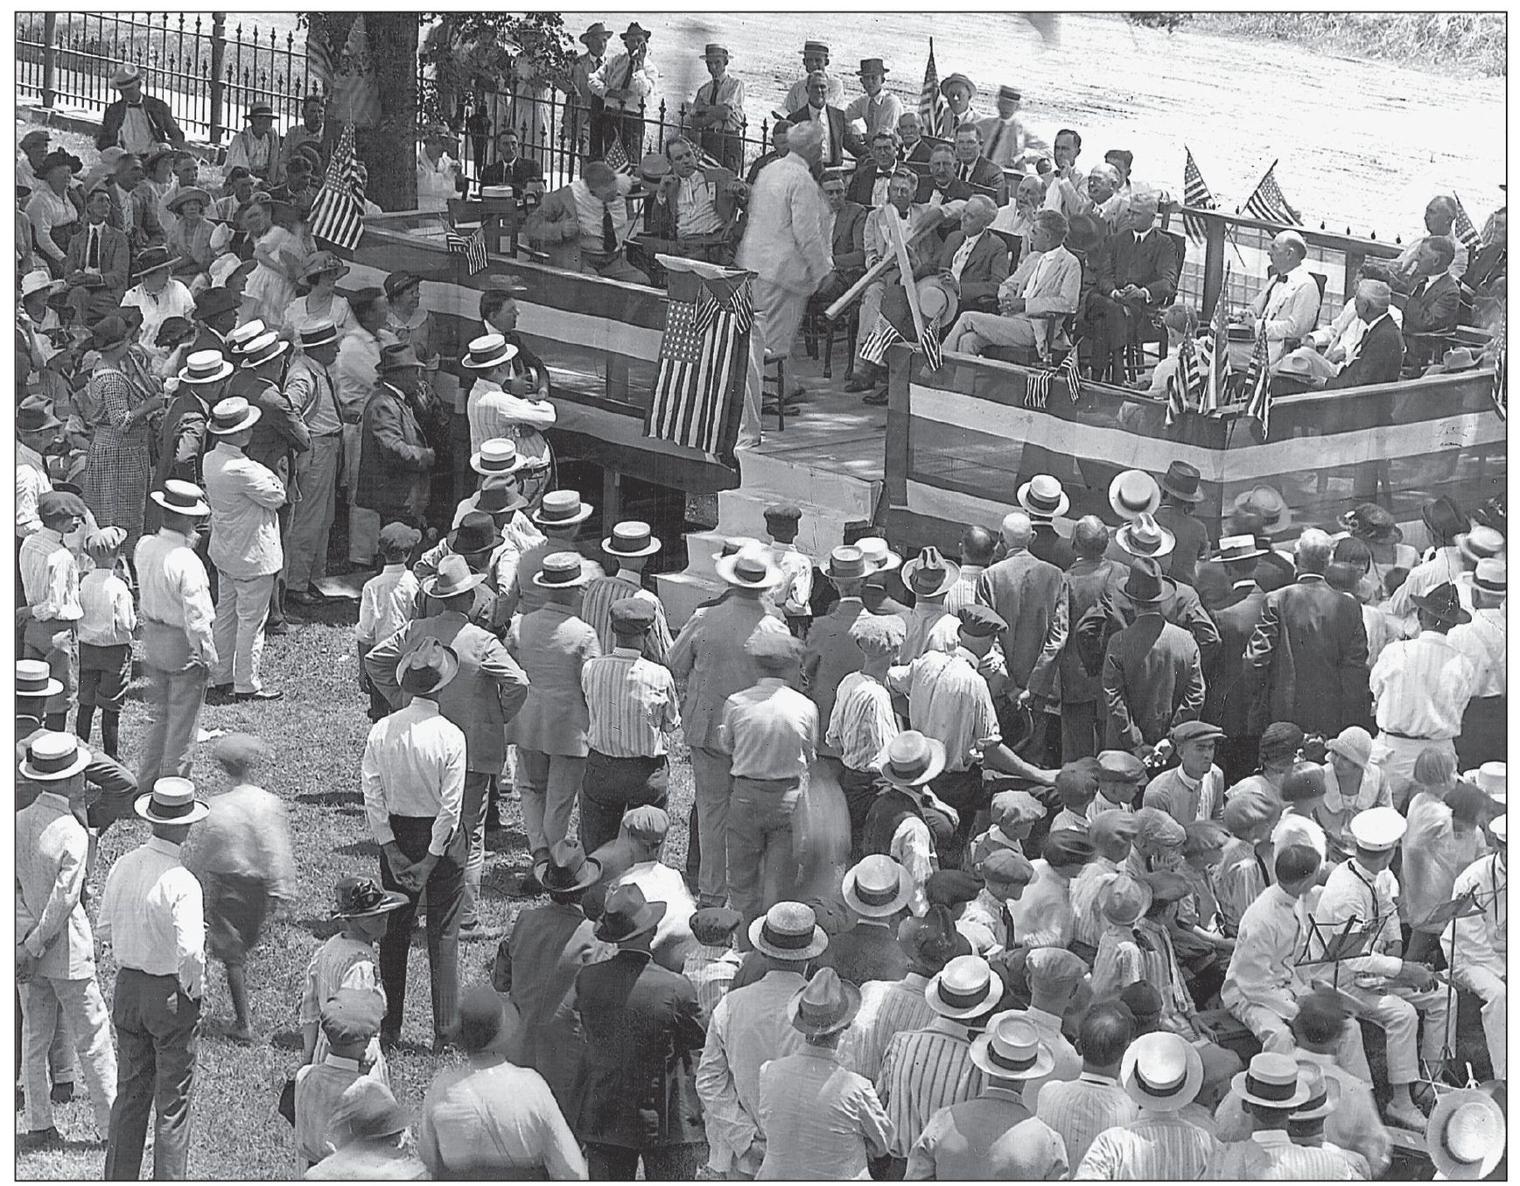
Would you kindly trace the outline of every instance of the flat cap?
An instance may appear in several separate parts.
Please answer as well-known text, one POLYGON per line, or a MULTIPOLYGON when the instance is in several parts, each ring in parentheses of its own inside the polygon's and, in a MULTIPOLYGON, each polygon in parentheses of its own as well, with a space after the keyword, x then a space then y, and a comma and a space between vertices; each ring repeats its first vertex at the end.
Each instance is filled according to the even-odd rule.
POLYGON ((975 901, 983 887, 975 876, 963 870, 952 869, 948 870, 938 870, 930 874, 925 884, 925 895, 930 905, 945 905, 950 907, 975 901))
POLYGON ((1019 790, 1001 791, 992 797, 990 808, 992 820, 1006 831, 1010 828, 1040 820, 1046 815, 1046 809, 1031 793, 1019 790))
POLYGON ((1227 799, 1221 814, 1221 821, 1234 837, 1243 837, 1263 824, 1274 819, 1279 811, 1264 792, 1254 788, 1238 792, 1227 799))
POLYGON ((775 504, 766 507, 763 513, 764 519, 768 522, 784 522, 799 523, 802 515, 801 509, 793 504, 775 504))
POLYGON ((379 545, 382 550, 388 553, 408 552, 422 540, 422 534, 415 528, 403 522, 391 522, 383 526, 379 534, 379 545))
POLYGON ((1007 622, 989 607, 973 603, 962 608, 958 613, 962 631, 970 637, 994 637, 1007 629, 1007 622))
POLYGON ((1140 824, 1136 814, 1120 810, 1110 810, 1099 813, 1089 824, 1088 838, 1097 852, 1106 856, 1113 851, 1121 851, 1134 841, 1139 832, 1140 824))
POLYGON ((383 996, 371 989, 340 989, 322 1006, 320 1022, 322 1030, 333 1046, 346 1046, 365 1043, 378 1034, 384 1015, 383 996))
POLYGON ((1032 863, 1016 850, 1001 848, 990 852, 980 861, 979 869, 984 882, 988 883, 1028 885, 1032 881, 1034 873, 1032 863))
POLYGON ((670 820, 666 811, 653 805, 645 805, 633 809, 625 813, 622 820, 622 827, 630 837, 649 842, 663 840, 669 832, 670 820))
POLYGON ((56 520, 72 517, 85 518, 89 512, 81 496, 69 492, 47 491, 39 496, 37 502, 38 517, 43 521, 56 520))
POLYGON ((1157 989, 1145 981, 1137 981, 1124 989, 1120 994, 1120 1000, 1137 1020, 1142 1022, 1155 1019, 1159 1016, 1162 1006, 1162 999, 1157 989))
POLYGON ((1157 871, 1146 876, 1146 882, 1151 892, 1153 902, 1158 904, 1179 901, 1188 896, 1191 891, 1191 887, 1187 880, 1179 874, 1169 871, 1157 871))
POLYGON ((880 654, 897 654, 906 640, 906 624, 902 618, 896 615, 883 615, 864 613, 858 616, 849 631, 849 636, 864 651, 880 654))
POLYGON ((1216 725, 1196 720, 1181 723, 1172 729, 1170 735, 1173 742, 1179 746, 1187 742, 1206 740, 1222 740, 1228 735, 1216 725))
POLYGON ((742 914, 727 907, 705 907, 695 911, 690 918, 690 925, 693 935, 700 944, 715 946, 726 942, 733 934, 742 921, 742 914))
POLYGON ((745 653, 752 658, 761 662, 784 663, 797 660, 801 653, 801 642, 791 634, 773 630, 756 630, 745 643, 745 653))
POLYGON ((1044 845, 1043 854, 1048 864, 1064 866, 1084 864, 1091 860, 1094 854, 1093 846, 1086 836, 1069 829, 1059 829, 1048 834, 1044 845))
POLYGON ((1070 807, 1079 802, 1090 802, 1097 794, 1097 762, 1095 758, 1086 758, 1067 763, 1058 770, 1055 778, 1054 789, 1064 805, 1070 807))
MULTIPOLYGON (((1180 848, 1185 841, 1186 835, 1184 827, 1165 811, 1154 807, 1141 807, 1135 814, 1137 829, 1136 842, 1145 849, 1164 848, 1180 848)), ((1123 814, 1108 811, 1106 814, 1123 814)))
POLYGON ((656 616, 656 606, 645 598, 631 597, 621 599, 613 603, 610 609, 611 624, 614 631, 632 633, 648 629, 654 623, 656 616))
POLYGON ((1040 947, 1029 952, 1025 964, 1027 982, 1032 993, 1062 997, 1069 996, 1086 976, 1087 968, 1083 961, 1073 952, 1058 947, 1040 947))
POLYGON ((1144 763, 1133 754, 1127 751, 1110 749, 1101 751, 1098 756, 1099 777, 1102 782, 1126 782, 1138 785, 1146 782, 1147 772, 1144 763))

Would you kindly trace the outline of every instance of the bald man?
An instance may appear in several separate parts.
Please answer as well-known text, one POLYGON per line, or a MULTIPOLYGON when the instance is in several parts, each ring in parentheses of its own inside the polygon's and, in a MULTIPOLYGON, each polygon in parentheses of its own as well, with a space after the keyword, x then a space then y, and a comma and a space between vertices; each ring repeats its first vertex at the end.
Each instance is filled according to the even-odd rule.
POLYGON ((1397 326, 1400 322, 1400 312, 1388 303, 1391 299, 1391 288, 1382 281, 1363 279, 1333 321, 1302 336, 1296 344, 1291 338, 1285 342, 1287 350, 1273 370, 1286 370, 1305 380, 1308 386, 1320 386, 1337 375, 1347 364, 1359 356, 1363 340, 1369 327, 1358 311, 1359 297, 1366 308, 1386 311, 1397 326))
POLYGON ((1123 228, 1111 241, 1109 250, 1100 256, 1095 290, 1092 295, 1098 339, 1092 356, 1096 367, 1111 367, 1110 378, 1122 378, 1122 352, 1139 326, 1160 308, 1170 303, 1176 291, 1181 265, 1180 253, 1166 233, 1155 227, 1159 201, 1155 191, 1136 191, 1131 197, 1123 228))
POLYGON ((1304 266, 1308 248, 1302 236, 1294 230, 1285 230, 1274 238, 1268 248, 1271 276, 1269 282, 1242 317, 1243 324, 1254 333, 1263 332, 1267 340, 1269 366, 1276 366, 1285 352, 1285 342, 1307 336, 1316 327, 1321 301, 1320 289, 1312 273, 1304 266))
POLYGON ((1034 556, 1028 549, 1034 535, 1031 517, 1021 511, 1007 514, 1001 526, 1007 556, 983 572, 977 582, 976 601, 993 609, 1007 623, 1001 641, 1014 696, 1032 687, 1043 695, 1054 686, 1055 663, 1066 640, 1068 625, 1063 573, 1059 568, 1034 556))

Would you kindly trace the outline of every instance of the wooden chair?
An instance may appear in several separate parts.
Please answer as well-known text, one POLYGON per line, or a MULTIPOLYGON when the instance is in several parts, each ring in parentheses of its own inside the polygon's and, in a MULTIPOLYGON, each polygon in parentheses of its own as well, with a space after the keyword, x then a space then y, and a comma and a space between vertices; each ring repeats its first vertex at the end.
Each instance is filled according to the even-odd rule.
MULTIPOLYGON (((1160 319, 1161 309, 1153 310, 1140 325, 1136 334, 1125 347, 1123 353, 1123 381, 1134 383, 1146 365, 1145 346, 1155 344, 1158 348, 1156 363, 1167 357, 1169 346, 1166 330, 1160 319)), ((1177 274, 1180 281, 1186 257, 1187 240, 1185 234, 1179 232, 1160 230, 1173 245, 1177 261, 1177 274)))
POLYGON ((762 416, 768 410, 774 410, 778 420, 778 432, 784 432, 786 420, 786 355, 765 353, 762 365, 762 416), (765 401, 773 383, 775 402, 774 409, 769 409, 765 401))
POLYGON ((859 301, 852 303, 845 316, 839 319, 830 319, 824 316, 821 308, 809 308, 804 318, 803 327, 804 345, 810 358, 820 359, 820 343, 822 350, 822 378, 832 378, 832 354, 836 338, 842 329, 848 355, 844 378, 853 380, 855 355, 860 333, 859 301))

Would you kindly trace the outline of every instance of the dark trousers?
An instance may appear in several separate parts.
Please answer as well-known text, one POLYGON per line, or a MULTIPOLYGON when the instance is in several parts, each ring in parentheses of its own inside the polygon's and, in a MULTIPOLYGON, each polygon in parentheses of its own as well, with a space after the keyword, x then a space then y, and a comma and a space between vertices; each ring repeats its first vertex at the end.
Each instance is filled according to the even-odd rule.
POLYGON ((983 783, 981 766, 975 766, 966 771, 955 772, 947 771, 934 780, 932 787, 936 794, 946 803, 955 808, 959 816, 959 823, 955 833, 940 848, 938 854, 941 868, 961 868, 967 845, 976 828, 978 813, 988 806, 990 800, 983 783))
POLYGON ((1226 787, 1230 787, 1255 772, 1257 764, 1260 736, 1231 736, 1221 739, 1216 745, 1216 760, 1221 769, 1226 787))
POLYGON ((604 100, 594 96, 589 99, 588 114, 588 151, 590 159, 600 159, 604 154, 607 126, 604 116, 605 107, 604 100))
POLYGON ((862 841, 863 831, 867 815, 876 797, 877 774, 869 770, 860 771, 849 768, 840 763, 839 784, 844 797, 849 817, 851 837, 851 860, 858 861, 863 856, 862 841))
MULTIPOLYGON (((452 1039, 457 1027, 459 985, 458 938, 464 882, 462 861, 466 846, 463 831, 457 831, 446 854, 438 860, 426 883, 426 942, 430 974, 435 1042, 452 1039)), ((399 1037, 404 1013, 408 953, 416 922, 418 896, 398 884, 382 851, 380 859, 381 882, 386 889, 406 894, 409 903, 391 914, 388 928, 379 945, 380 974, 388 1002, 382 1029, 384 1033, 399 1037)), ((426 855, 431 838, 433 819, 392 815, 388 818, 398 847, 408 860, 416 862, 426 855)))
POLYGON ((450 467, 453 485, 452 494, 453 499, 448 513, 452 515, 453 507, 473 493, 477 477, 469 465, 472 451, 468 415, 456 412, 449 416, 450 467))
POLYGON ((695 1179, 698 1170, 706 1161, 708 1149, 705 1142, 641 1149, 592 1143, 586 1145, 589 1180, 614 1181, 633 1181, 640 1158, 644 1161, 644 1180, 678 1181, 695 1179))
POLYGON ((150 1109, 155 1115, 153 1171, 154 1180, 184 1180, 186 1175, 200 1002, 185 995, 176 976, 153 976, 129 967, 118 971, 114 992, 113 1012, 118 1064, 117 1094, 111 1113, 104 1169, 104 1180, 139 1180, 150 1109))
POLYGON ((1475 697, 1469 701, 1462 723, 1462 731, 1455 742, 1460 770, 1474 769, 1489 761, 1504 761, 1506 756, 1507 724, 1507 696, 1475 697))
POLYGON ((1102 749, 1102 723, 1098 717, 1096 701, 1061 703, 1061 759, 1063 763, 1094 756, 1102 749))
POLYGON ((590 750, 579 795, 580 813, 579 835, 582 847, 588 854, 618 836, 624 811, 647 804, 664 808, 667 802, 669 773, 667 757, 612 757, 590 750))
POLYGON ((640 114, 605 108, 601 113, 593 112, 591 123, 592 144, 600 147, 600 155, 594 146, 592 156, 604 155, 607 149, 620 140, 629 159, 636 164, 643 156, 644 118, 640 114))

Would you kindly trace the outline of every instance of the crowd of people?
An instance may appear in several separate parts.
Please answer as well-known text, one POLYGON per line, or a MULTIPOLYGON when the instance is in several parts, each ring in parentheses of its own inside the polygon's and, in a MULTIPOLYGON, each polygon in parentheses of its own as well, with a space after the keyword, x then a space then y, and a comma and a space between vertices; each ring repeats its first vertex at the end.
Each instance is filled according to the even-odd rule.
MULTIPOLYGON (((320 105, 283 142, 256 107, 235 168, 233 220, 202 231, 215 205, 177 147, 143 159, 137 139, 175 137, 126 67, 96 179, 36 138, 21 146, 52 250, 22 258, 18 327, 17 904, 24 1149, 53 1149, 76 1061, 106 1147, 106 1178, 138 1178, 151 1114, 155 1178, 185 1177, 210 957, 225 968, 234 1043, 254 1039, 245 967, 307 851, 260 780, 270 749, 245 733, 219 738, 209 755, 227 789, 209 797, 193 777, 203 704, 280 699, 261 671, 262 640, 287 611, 320 601, 335 521, 364 580, 354 644, 371 726, 357 773, 374 871, 334 879, 331 935, 313 954, 297 1005, 304 1055, 281 1106, 293 1123, 294 1173, 317 1179, 439 1177, 989 1178, 1372 1178, 1412 1143, 1448 1178, 1503 1174, 1507 956, 1506 507, 1428 500, 1413 540, 1374 502, 1320 525, 1294 524, 1279 492, 1261 486, 1236 498, 1217 537, 1195 513, 1203 478, 1187 461, 1114 478, 1107 515, 1066 520, 1071 498, 1054 475, 1031 475, 1001 523, 966 525, 954 557, 930 546, 906 558, 867 521, 846 524, 843 545, 813 557, 798 547, 799 507, 770 506, 765 539, 729 539, 713 561, 724 590, 680 624, 642 580, 665 541, 631 518, 582 539, 597 508, 559 480, 542 432, 555 422, 547 370, 518 337, 512 282, 482 292, 479 334, 453 349, 406 272, 340 295, 344 264, 311 244, 301 207, 320 162, 320 105), (460 940, 480 937, 489 839, 515 796, 527 838, 525 897, 488 979, 462 984, 460 940), (462 1050, 410 1112, 390 1088, 419 909, 424 914, 434 1053, 462 1050), (129 770, 119 734, 136 653, 146 718, 129 770), (685 748, 695 791, 689 819, 671 818, 672 760, 685 748), (145 823, 150 836, 103 871, 100 833, 145 823), (117 968, 109 1012, 96 975, 99 944, 117 968), (688 832, 684 868, 663 859, 677 828, 688 832)), ((738 262, 754 269, 762 333, 789 347, 811 298, 836 277, 840 218, 884 254, 882 218, 847 214, 851 181, 814 166, 862 150, 910 227, 924 200, 870 120, 892 127, 878 59, 861 63, 866 96, 837 121, 825 50, 784 143, 747 188, 738 262), (788 255, 770 237, 785 225, 820 250, 788 255)), ((1029 198, 1029 256, 1010 271, 984 237, 1025 195, 964 194, 960 226, 933 254, 965 297, 1026 283, 1015 317, 1049 312, 1034 293, 1077 274, 1056 255, 1074 223, 1122 195, 1069 180, 1081 137, 1062 132, 1042 205, 1029 198)), ((598 274, 624 278, 628 177, 594 161, 566 194, 545 197, 541 222, 598 274)), ((959 167, 927 150, 930 189, 965 188, 989 142, 997 166, 1046 159, 1009 93, 979 126, 970 79, 948 77, 959 167)), ((661 193, 679 237, 702 150, 722 149, 734 99, 710 45, 709 141, 673 141, 661 193)), ((633 44, 591 78, 624 136, 645 54, 633 44)), ((1121 334, 1130 303, 1170 299, 1121 267, 1101 317, 1121 334)), ((1304 287, 1282 236, 1262 317, 1304 287)), ((1129 221, 1103 266, 1146 252, 1149 229, 1129 221)), ((1432 227, 1413 274, 1452 263, 1432 227)), ((996 343, 1001 328, 966 314, 964 337, 996 343)), ((1122 217, 1155 219, 1155 202, 1130 193, 1122 217)))

